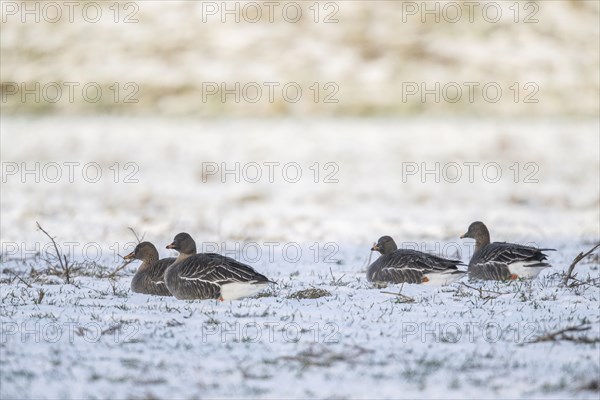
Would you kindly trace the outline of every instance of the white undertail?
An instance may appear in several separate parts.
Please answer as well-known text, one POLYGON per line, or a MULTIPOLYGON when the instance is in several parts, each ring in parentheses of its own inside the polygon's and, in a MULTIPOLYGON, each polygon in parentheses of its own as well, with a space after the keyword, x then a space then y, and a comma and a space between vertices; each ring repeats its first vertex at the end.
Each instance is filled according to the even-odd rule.
POLYGON ((538 261, 522 261, 520 262, 515 262, 508 265, 509 270, 511 274, 517 275, 518 278, 531 279, 536 278, 539 273, 546 268, 550 267, 550 264, 542 263, 538 261))
POLYGON ((221 288, 221 296, 222 300, 234 300, 239 299, 245 297, 249 297, 253 296, 257 294, 268 286, 268 283, 235 282, 233 283, 224 284, 221 288))
POLYGON ((423 275, 429 280, 422 284, 437 286, 441 286, 448 285, 460 279, 466 275, 466 273, 459 273, 455 270, 449 270, 445 271, 441 271, 431 272, 423 275))

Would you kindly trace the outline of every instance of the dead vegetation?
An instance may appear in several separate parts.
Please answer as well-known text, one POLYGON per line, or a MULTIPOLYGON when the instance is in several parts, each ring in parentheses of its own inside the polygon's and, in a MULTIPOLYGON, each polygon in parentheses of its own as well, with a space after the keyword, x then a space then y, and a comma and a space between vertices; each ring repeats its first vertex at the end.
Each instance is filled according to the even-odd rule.
POLYGON ((313 367, 330 367, 334 364, 340 362, 348 364, 356 364, 361 356, 373 352, 372 350, 356 345, 345 347, 343 351, 339 352, 332 350, 326 346, 321 345, 319 346, 312 346, 307 349, 302 351, 295 355, 291 356, 283 356, 278 358, 277 361, 281 361, 297 363, 302 369, 313 367))
MULTIPOLYGON (((577 255, 569 267, 564 277, 563 281, 563 285, 568 286, 568 282, 572 279, 576 281, 575 284, 585 284, 585 281, 579 281, 575 279, 575 275, 573 273, 575 266, 582 260, 591 254, 600 246, 600 242, 592 248, 587 252, 585 253, 582 252, 577 255)), ((598 281, 596 278, 596 282, 598 281)))
POLYGON ((583 332, 591 330, 591 325, 584 323, 579 325, 566 327, 558 330, 541 335, 531 340, 529 343, 551 342, 562 341, 568 341, 587 344, 592 344, 600 342, 600 337, 590 337, 582 335, 573 335, 570 333, 579 332, 583 332))
POLYGON ((402 284, 398 293, 385 291, 381 291, 381 293, 394 295, 398 297, 397 298, 396 302, 399 303, 414 303, 416 300, 414 298, 404 295, 401 293, 404 286, 404 284, 402 284))
POLYGON ((72 284, 72 276, 76 269, 80 269, 80 266, 70 262, 67 256, 60 251, 54 237, 50 235, 47 231, 43 229, 41 225, 36 221, 37 228, 45 234, 51 241, 55 251, 55 255, 49 255, 43 259, 48 265, 48 273, 60 276, 62 276, 67 284, 72 284))
MULTIPOLYGON (((112 279, 117 275, 117 273, 124 269, 129 264, 135 260, 133 259, 129 259, 131 260, 125 260, 121 266, 117 267, 114 271, 107 275, 107 278, 112 279)), ((138 244, 144 239, 145 235, 145 233, 140 237, 137 233, 132 227, 128 227, 128 228, 132 233, 136 239, 138 244)), ((124 259, 124 256, 119 255, 120 257, 124 259)))
POLYGON ((287 297, 293 299, 315 299, 332 295, 329 291, 323 289, 315 288, 311 288, 309 289, 301 290, 293 293, 287 297))

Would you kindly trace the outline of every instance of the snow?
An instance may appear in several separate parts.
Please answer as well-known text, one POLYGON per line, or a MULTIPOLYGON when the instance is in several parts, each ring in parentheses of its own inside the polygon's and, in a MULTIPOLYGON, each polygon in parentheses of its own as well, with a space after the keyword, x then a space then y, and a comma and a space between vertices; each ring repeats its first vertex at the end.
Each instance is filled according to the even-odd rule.
POLYGON ((597 338, 600 334, 598 252, 576 266, 577 279, 593 283, 570 288, 560 285, 561 276, 575 256, 599 240, 599 144, 597 120, 353 119, 212 120, 108 117, 52 118, 2 118, 2 158, 0 309, 2 315, 0 381, 1 398, 493 398, 598 398, 599 345, 565 341, 528 343, 544 333, 586 322, 592 329, 570 335, 597 338), (469 282, 465 279, 447 286, 409 285, 374 288, 365 277, 371 243, 387 233, 401 246, 469 260, 474 243, 457 239, 474 219, 486 222, 494 240, 526 243, 558 249, 549 253, 551 266, 532 281, 469 282), (185 301, 131 293, 129 286, 137 262, 128 266, 112 280, 102 277, 119 266, 136 241, 128 226, 155 244, 162 257, 175 255, 164 248, 181 230, 191 233, 202 251, 216 251, 238 258, 276 282, 259 297, 232 301, 185 301), (69 259, 82 264, 71 284, 45 271, 48 239, 36 229, 35 220, 54 236, 69 259), (212 173, 207 165, 232 168, 258 164, 264 173, 258 183, 212 173), (289 296, 310 287, 328 290, 331 296, 298 300, 289 296), (83 179, 82 166, 93 162, 99 165, 103 176, 94 184, 83 179), (299 164, 303 176, 295 184, 280 173, 285 163, 299 164), (496 183, 482 173, 483 165, 496 162, 503 174, 496 183), (46 182, 52 177, 49 163, 58 163, 64 175, 57 183, 46 182), (450 168, 440 171, 452 162, 461 167, 462 177, 454 184, 450 168), (32 169, 40 161, 40 183, 33 174, 23 175, 23 166, 32 169), (64 162, 79 162, 71 184, 64 162), (268 180, 268 162, 279 162, 272 183, 268 180), (470 183, 466 164, 480 162, 470 183), (438 162, 440 174, 422 175, 423 169, 435 169, 438 162), (533 171, 537 184, 523 181, 533 171), (520 174, 516 182, 513 167, 517 161, 520 174), (131 172, 138 183, 124 182, 131 172), (419 169, 415 175, 406 174, 415 164, 419 169), (324 183, 328 175, 339 182, 324 183), (387 292, 400 293, 414 301, 387 292))

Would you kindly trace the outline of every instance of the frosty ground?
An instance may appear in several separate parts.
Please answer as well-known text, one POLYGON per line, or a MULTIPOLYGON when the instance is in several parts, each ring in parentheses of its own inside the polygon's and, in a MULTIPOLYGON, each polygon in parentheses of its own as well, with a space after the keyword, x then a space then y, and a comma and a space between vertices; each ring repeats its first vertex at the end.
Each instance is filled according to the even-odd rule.
POLYGON ((255 397, 396 398, 413 397, 438 398, 597 398, 599 377, 599 265, 598 252, 580 263, 570 287, 560 284, 564 272, 575 256, 598 242, 598 125, 596 121, 525 121, 514 122, 463 120, 386 120, 176 121, 172 120, 23 118, 2 120, 2 187, 1 392, 2 398, 128 397, 133 398, 255 397), (381 235, 390 234, 404 247, 415 247, 468 261, 473 244, 456 239, 475 218, 486 221, 494 239, 550 246, 552 267, 533 282, 459 282, 447 287, 400 285, 377 288, 364 280, 370 245, 381 235), (189 231, 205 249, 214 247, 248 263, 278 283, 257 298, 228 302, 204 301, 189 302, 130 293, 129 284, 137 263, 108 278, 136 239, 128 227, 156 244, 162 256, 172 255, 164 247, 178 231, 189 231), (294 184, 279 176, 254 183, 211 173, 207 166, 236 163, 298 163, 304 177, 294 184), (78 176, 52 183, 48 163, 97 163, 104 175, 95 183, 78 176), (56 260, 46 262, 52 251, 48 238, 36 229, 35 220, 56 237, 63 252, 75 263, 67 284, 56 260), (464 175, 455 183, 456 175, 407 174, 409 168, 435 168, 435 163, 460 165, 464 175), (477 170, 472 183, 467 179, 465 163, 499 164, 503 176, 497 181, 477 170), (557 336, 557 341, 535 341, 546 334, 570 327, 588 329, 557 336), (40 179, 22 174, 23 164, 32 169, 40 161, 40 179), (319 288, 323 291, 303 300, 298 291, 319 288), (138 183, 128 183, 124 177, 133 170, 138 183), (523 181, 536 167, 535 182, 523 181))

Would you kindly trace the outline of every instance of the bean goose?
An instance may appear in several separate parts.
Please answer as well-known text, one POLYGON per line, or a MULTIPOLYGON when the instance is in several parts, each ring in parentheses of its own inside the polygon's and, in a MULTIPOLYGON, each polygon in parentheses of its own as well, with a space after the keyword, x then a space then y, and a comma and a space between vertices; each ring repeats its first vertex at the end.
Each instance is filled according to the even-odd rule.
POLYGON ((531 279, 536 277, 542 270, 551 266, 551 265, 545 262, 547 255, 542 251, 554 251, 554 249, 541 249, 512 243, 500 242, 490 243, 490 235, 486 225, 479 221, 475 221, 470 225, 467 232, 459 238, 470 238, 475 239, 475 250, 468 267, 469 277, 473 279, 490 280, 505 280, 521 278, 531 279))
POLYGON ((412 283, 419 284, 423 283, 432 284, 448 284, 464 276, 465 272, 458 270, 457 265, 464 265, 458 260, 452 260, 439 257, 418 251, 407 249, 398 249, 396 244, 390 236, 383 236, 373 246, 371 250, 380 252, 382 256, 373 262, 369 267, 367 273, 367 280, 374 282, 407 283, 412 283))
POLYGON ((159 259, 159 255, 155 246, 149 242, 141 242, 135 247, 134 251, 124 257, 124 259, 129 260, 137 259, 142 261, 142 262, 132 280, 131 285, 132 292, 162 296, 172 296, 165 283, 164 273, 168 266, 174 262, 176 258, 171 258, 159 259))
POLYGON ((175 236, 174 241, 166 247, 180 252, 176 260, 167 270, 165 274, 165 281, 168 288, 177 299, 205 299, 232 300, 255 295, 271 283, 268 278, 257 272, 249 266, 228 257, 213 253, 196 254, 196 244, 188 233, 180 233, 175 236))

